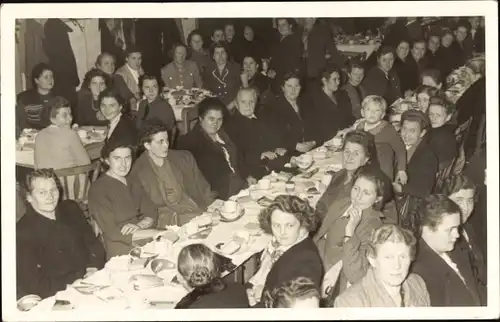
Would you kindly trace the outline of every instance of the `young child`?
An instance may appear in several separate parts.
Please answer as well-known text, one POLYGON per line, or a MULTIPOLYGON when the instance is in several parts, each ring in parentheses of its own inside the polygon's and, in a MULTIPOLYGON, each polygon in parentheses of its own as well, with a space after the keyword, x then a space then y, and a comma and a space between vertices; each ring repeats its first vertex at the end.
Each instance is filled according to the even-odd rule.
POLYGON ((406 185, 407 180, 406 167, 407 164, 406 149, 401 138, 391 124, 383 119, 386 113, 387 105, 385 99, 380 96, 374 95, 369 95, 363 100, 361 112, 363 119, 358 125, 357 129, 366 131, 374 135, 379 163, 382 171, 392 180, 394 180, 394 174, 395 162, 397 167, 396 181, 406 185))
POLYGON ((435 96, 430 99, 429 107, 427 113, 431 122, 432 129, 429 132, 429 143, 433 151, 438 159, 439 169, 446 168, 457 155, 457 146, 454 132, 456 127, 450 123, 454 109, 452 104, 447 101, 444 97, 439 96, 435 96))

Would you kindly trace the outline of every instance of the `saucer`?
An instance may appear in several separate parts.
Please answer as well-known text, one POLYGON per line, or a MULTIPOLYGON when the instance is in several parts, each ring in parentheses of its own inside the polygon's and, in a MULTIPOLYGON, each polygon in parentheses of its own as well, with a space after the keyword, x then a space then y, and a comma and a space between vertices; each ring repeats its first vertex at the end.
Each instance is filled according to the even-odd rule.
POLYGON ((239 214, 234 218, 229 219, 225 217, 224 216, 225 213, 221 211, 221 216, 220 221, 223 222, 232 222, 236 221, 241 218, 244 214, 245 213, 245 209, 243 207, 239 207, 239 214))

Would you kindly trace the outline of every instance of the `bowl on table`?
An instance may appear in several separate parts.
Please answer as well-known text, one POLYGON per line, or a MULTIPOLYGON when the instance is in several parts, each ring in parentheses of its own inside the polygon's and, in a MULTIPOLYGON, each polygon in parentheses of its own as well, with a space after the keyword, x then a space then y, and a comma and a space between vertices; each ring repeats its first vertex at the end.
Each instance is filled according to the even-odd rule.
POLYGON ((30 310, 41 302, 42 300, 40 296, 34 294, 30 294, 23 297, 17 301, 17 308, 21 311, 28 311, 30 310))
POLYGON ((244 208, 236 202, 231 200, 224 202, 224 205, 220 211, 221 215, 221 222, 232 222, 237 220, 241 218, 244 214, 244 208))

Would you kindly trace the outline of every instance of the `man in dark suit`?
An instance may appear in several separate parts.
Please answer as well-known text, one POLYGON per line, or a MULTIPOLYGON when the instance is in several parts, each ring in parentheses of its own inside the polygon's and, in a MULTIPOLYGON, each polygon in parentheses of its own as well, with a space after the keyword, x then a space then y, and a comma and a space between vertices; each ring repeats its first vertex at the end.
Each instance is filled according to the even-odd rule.
POLYGON ((468 34, 464 41, 464 44, 468 52, 475 53, 485 53, 485 29, 480 24, 480 19, 482 18, 475 16, 477 17, 470 17, 468 20, 470 27, 468 34))
POLYGON ((459 236, 459 227, 461 222, 460 207, 443 194, 427 196, 419 208, 419 228, 420 236, 416 258, 412 268, 413 273, 420 275, 424 280, 431 299, 431 306, 479 306, 487 304, 481 302, 478 290, 478 282, 474 275, 468 254, 463 248, 456 245, 459 236))

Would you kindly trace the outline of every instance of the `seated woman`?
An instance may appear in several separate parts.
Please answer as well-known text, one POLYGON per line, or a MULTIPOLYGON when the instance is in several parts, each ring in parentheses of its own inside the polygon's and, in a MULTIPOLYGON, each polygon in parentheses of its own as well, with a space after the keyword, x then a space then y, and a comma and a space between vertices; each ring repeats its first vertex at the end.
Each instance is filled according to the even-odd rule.
POLYGON ((238 148, 242 158, 241 169, 242 173, 248 174, 254 178, 259 179, 271 172, 273 170, 279 171, 289 159, 286 149, 280 147, 274 131, 273 124, 269 124, 266 120, 259 115, 254 113, 257 102, 257 91, 253 88, 243 88, 238 92, 237 99, 237 112, 230 115, 224 124, 224 128, 231 139, 238 148))
POLYGON ((16 224, 16 252, 18 299, 28 294, 35 294, 43 298, 49 297, 60 291, 66 289, 67 285, 104 267, 105 261, 105 252, 102 245, 87 222, 84 215, 79 207, 75 202, 68 200, 59 202, 59 192, 56 182, 57 178, 52 170, 46 169, 38 169, 28 174, 25 181, 27 194, 26 198, 29 204, 25 215, 16 224))
POLYGON ((383 204, 384 183, 379 173, 368 168, 364 168, 356 173, 350 193, 350 197, 337 199, 330 205, 327 212, 323 218, 322 223, 315 235, 313 240, 317 246, 326 272, 336 265, 341 265, 341 272, 337 283, 339 292, 347 288, 347 283, 353 284, 359 281, 366 273, 368 269, 368 264, 366 256, 367 249, 366 244, 370 237, 372 232, 383 224, 381 219, 383 215, 380 211, 383 204))
POLYGON ((356 120, 357 119, 361 118, 361 103, 363 99, 366 95, 364 93, 364 89, 361 85, 364 78, 365 73, 365 69, 362 63, 351 59, 348 63, 347 72, 347 83, 340 88, 345 91, 348 95, 350 100, 352 110, 352 114, 356 120))
POLYGON ((139 77, 145 73, 142 67, 142 55, 139 49, 133 46, 127 46, 126 51, 126 63, 116 71, 113 81, 114 88, 115 88, 124 102, 126 102, 128 109, 135 111, 137 108, 137 103, 141 98, 139 84, 139 77))
POLYGON ((416 94, 418 109, 424 113, 427 113, 428 107, 429 109, 430 98, 434 96, 438 95, 439 91, 440 90, 435 87, 427 85, 420 85, 416 90, 416 94))
POLYGON ((429 137, 429 143, 430 147, 435 154, 437 158, 440 170, 449 166, 458 153, 456 140, 454 132, 456 127, 449 123, 454 112, 454 106, 443 97, 436 96, 430 98, 429 108, 427 112, 431 124, 431 128, 428 133, 429 137))
POLYGON ((448 75, 456 68, 460 66, 458 59, 455 55, 454 50, 452 44, 454 40, 454 36, 453 31, 447 28, 444 28, 441 33, 441 45, 438 50, 436 54, 439 58, 440 65, 438 67, 440 70, 444 81, 448 75))
POLYGON ((68 101, 62 97, 58 96, 49 101, 50 111, 49 117, 52 124, 46 128, 40 131, 36 137, 34 159, 36 168, 47 168, 60 169, 85 165, 90 164, 90 158, 77 133, 71 128, 72 118, 71 108, 68 101))
POLYGON ((189 47, 190 55, 190 59, 196 63, 198 67, 200 74, 203 75, 205 70, 212 62, 208 52, 204 49, 203 44, 203 38, 202 34, 199 29, 195 29, 189 34, 187 39, 187 43, 189 47))
POLYGON ((391 106, 393 102, 402 97, 401 85, 399 77, 393 68, 394 60, 394 48, 385 46, 378 49, 376 53, 377 62, 377 66, 372 67, 367 73, 362 83, 366 95, 376 95, 384 97, 388 105, 391 106))
POLYGON ((160 94, 161 84, 156 76, 146 74, 140 77, 139 82, 141 90, 145 98, 140 101, 138 105, 138 109, 136 117, 137 127, 140 128, 142 124, 148 120, 155 118, 161 121, 169 130, 172 139, 176 138, 176 120, 172 107, 160 94))
POLYGON ((196 63, 190 60, 186 60, 188 52, 187 47, 179 43, 172 45, 170 57, 173 61, 165 66, 161 69, 161 77, 166 87, 173 89, 177 87, 181 87, 186 89, 190 89, 194 87, 202 88, 203 84, 199 69, 196 63))
MULTIPOLYGON (((326 190, 317 203, 316 208, 322 218, 326 215, 330 206, 335 200, 348 198, 351 190, 355 173, 362 167, 369 167, 381 172, 377 157, 377 153, 373 135, 367 132, 359 130, 355 130, 346 134, 342 148, 342 169, 334 174, 326 190)), ((391 181, 387 176, 382 175, 384 182, 384 203, 392 199, 392 194, 391 181)), ((387 217, 393 218, 397 217, 392 213, 387 213, 387 217)))
POLYGON ((249 176, 246 181, 243 179, 240 167, 241 155, 238 149, 233 142, 222 128, 225 106, 218 98, 206 98, 198 105, 199 115, 199 121, 195 126, 192 131, 180 137, 177 145, 177 149, 190 151, 193 155, 203 175, 209 183, 213 191, 217 192, 219 198, 225 200, 241 190, 247 187, 247 183, 253 183, 257 181, 249 176))
POLYGON ((133 248, 134 232, 147 228, 156 227, 156 221, 158 216, 157 209, 148 199, 140 201, 133 197, 126 177, 131 169, 134 152, 133 147, 120 143, 119 139, 108 142, 103 148, 101 154, 107 172, 92 184, 89 193, 88 204, 90 213, 101 230, 107 254, 107 259, 120 255, 126 255, 133 248))
POLYGON ((91 125, 92 126, 103 126, 108 124, 108 122, 101 113, 99 105, 99 94, 106 89, 111 87, 111 79, 108 74, 97 68, 93 68, 85 74, 85 76, 81 88, 77 94, 76 123, 81 126, 91 125))
POLYGON ((400 80, 401 88, 401 93, 406 94, 404 95, 406 98, 408 92, 412 92, 417 86, 419 77, 418 66, 413 58, 410 54, 410 41, 402 38, 396 48, 396 56, 393 67, 398 76, 400 80))
POLYGON ((309 151, 316 146, 316 142, 312 139, 313 135, 311 129, 313 122, 305 123, 305 119, 311 120, 314 115, 309 115, 307 109, 310 107, 305 104, 305 97, 299 98, 301 89, 300 76, 294 73, 288 73, 283 76, 283 81, 281 85, 282 93, 277 99, 269 102, 267 106, 263 108, 262 115, 267 119, 274 123, 283 147, 293 155, 298 155, 309 151))
POLYGON ((423 307, 430 306, 430 299, 425 283, 419 275, 408 272, 416 251, 416 239, 411 232, 395 225, 384 225, 374 231, 369 242, 366 255, 370 266, 365 276, 359 281, 343 292, 335 299, 334 307, 354 307, 358 308, 365 307, 423 307))
POLYGON ((191 244, 183 248, 178 255, 177 265, 179 281, 190 293, 178 302, 175 309, 192 309, 196 308, 200 309, 219 308, 249 308, 249 305, 244 286, 237 283, 226 283, 221 277, 221 269, 217 260, 216 254, 209 248, 203 244, 191 244))
POLYGON ((264 307, 262 295, 282 285, 299 277, 309 278, 319 290, 323 279, 324 271, 318 250, 309 236, 311 232, 316 230, 320 222, 319 216, 307 201, 292 195, 281 195, 276 197, 274 203, 259 213, 259 220, 261 228, 264 232, 273 235, 272 239, 261 255, 260 267, 256 274, 250 279, 248 285, 252 287, 247 290, 250 306, 264 307))
POLYGON ((266 100, 270 95, 270 78, 264 75, 260 71, 260 66, 258 58, 249 54, 244 54, 242 62, 243 71, 241 74, 241 82, 243 88, 247 88, 251 87, 256 89, 260 104, 265 105, 266 100))
POLYGON ((34 66, 31 74, 32 88, 17 95, 16 104, 16 118, 19 131, 27 128, 42 129, 50 125, 46 105, 50 99, 54 97, 53 89, 54 85, 54 73, 52 67, 44 63, 41 63, 34 66))
POLYGON ((308 123, 308 127, 313 134, 313 139, 316 141, 317 145, 321 145, 335 136, 339 130, 345 129, 354 123, 355 119, 353 115, 348 94, 343 90, 339 90, 341 71, 336 65, 327 65, 320 74, 321 87, 311 85, 308 89, 308 97, 312 104, 306 108, 308 117, 304 121, 308 123))
POLYGON ((203 87, 218 96, 219 99, 227 106, 235 99, 237 92, 240 87, 240 66, 236 63, 229 61, 227 45, 222 42, 216 42, 211 46, 210 51, 211 58, 213 59, 213 63, 205 69, 203 76, 203 87))
MULTIPOLYGON (((70 105, 66 99, 58 96, 49 101, 48 104, 50 111, 49 117, 52 124, 39 132, 35 139, 34 160, 35 168, 39 169, 44 168, 51 168, 56 170, 86 165, 91 163, 89 155, 76 131, 71 128, 72 116, 70 105)), ((71 175, 64 177, 68 182, 66 189, 63 193, 65 199, 82 200, 86 193, 83 188, 87 179, 85 174, 81 174, 77 176, 71 175), (80 182, 81 191, 75 191, 74 186, 75 179, 80 182)))
POLYGON ((461 219, 462 227, 461 232, 457 246, 460 247, 470 254, 471 263, 475 277, 478 282, 478 292, 482 303, 487 303, 487 268, 486 257, 479 245, 478 239, 480 235, 487 231, 486 226, 482 227, 474 227, 470 219, 473 214, 476 217, 484 214, 475 214, 476 198, 477 189, 476 186, 469 177, 459 174, 447 178, 444 183, 441 192, 458 205, 461 211, 461 219))
POLYGON ((119 140, 129 145, 137 145, 137 130, 136 126, 129 116, 123 113, 123 101, 118 93, 111 89, 105 89, 99 96, 99 104, 101 113, 108 122, 109 126, 105 142, 112 140, 119 140))
POLYGON ((281 286, 263 295, 265 307, 268 308, 318 308, 320 303, 320 294, 318 288, 311 279, 304 277, 298 277, 285 283, 281 286))

